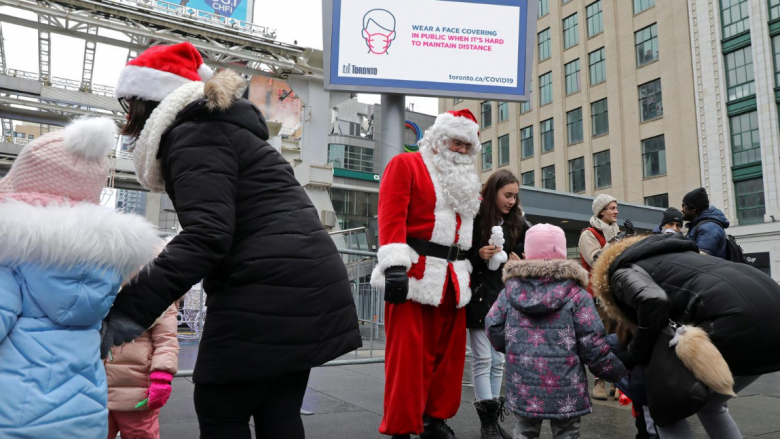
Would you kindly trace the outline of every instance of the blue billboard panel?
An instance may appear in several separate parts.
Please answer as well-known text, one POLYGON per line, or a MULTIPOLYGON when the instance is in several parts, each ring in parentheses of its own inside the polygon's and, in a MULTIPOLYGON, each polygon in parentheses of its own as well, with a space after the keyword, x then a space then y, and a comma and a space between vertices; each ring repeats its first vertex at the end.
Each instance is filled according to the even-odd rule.
POLYGON ((523 101, 528 100, 536 29, 536 0, 324 0, 324 73, 326 90, 378 93, 393 93, 441 97, 448 96, 467 98, 499 98, 504 100, 523 101))
POLYGON ((182 5, 186 7, 231 18, 242 21, 248 22, 252 22, 252 17, 248 17, 248 8, 249 0, 183 0, 182 5))

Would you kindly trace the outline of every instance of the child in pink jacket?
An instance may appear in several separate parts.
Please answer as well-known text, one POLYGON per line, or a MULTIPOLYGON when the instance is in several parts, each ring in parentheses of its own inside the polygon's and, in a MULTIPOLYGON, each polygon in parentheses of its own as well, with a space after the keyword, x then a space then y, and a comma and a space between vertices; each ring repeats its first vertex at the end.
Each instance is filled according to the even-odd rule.
POLYGON ((119 432, 123 439, 160 439, 158 417, 159 409, 164 406, 171 394, 171 381, 178 368, 178 360, 179 346, 177 338, 177 306, 174 304, 157 320, 153 326, 137 339, 120 347, 114 347, 105 363, 108 387, 109 430, 107 439, 114 439, 119 432))

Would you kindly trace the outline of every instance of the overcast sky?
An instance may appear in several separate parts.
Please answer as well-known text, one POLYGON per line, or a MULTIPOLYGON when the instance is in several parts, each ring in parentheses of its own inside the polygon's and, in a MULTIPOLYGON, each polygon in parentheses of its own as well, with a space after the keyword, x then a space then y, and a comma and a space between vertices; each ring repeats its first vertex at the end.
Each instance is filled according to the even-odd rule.
MULTIPOLYGON (((293 43, 297 41, 297 45, 322 49, 322 27, 321 0, 285 0, 283 8, 278 0, 258 0, 255 5, 254 23, 275 28, 278 32, 277 40, 286 43, 293 43)), ((7 68, 37 73, 39 68, 38 63, 38 36, 36 30, 2 22, 7 68)), ((51 59, 50 68, 52 76, 80 81, 82 72, 84 40, 58 35, 51 35, 51 59)), ((114 86, 126 61, 128 50, 105 45, 97 44, 93 75, 93 84, 114 86)), ((433 98, 407 97, 407 105, 413 103, 415 111, 435 115, 438 111, 438 100, 433 98)), ((35 14, 3 5, 0 12, 26 19, 37 21, 35 14)), ((361 102, 372 103, 380 103, 380 95, 363 94, 358 96, 361 102)), ((120 33, 101 29, 99 35, 128 41, 127 37, 120 33)))

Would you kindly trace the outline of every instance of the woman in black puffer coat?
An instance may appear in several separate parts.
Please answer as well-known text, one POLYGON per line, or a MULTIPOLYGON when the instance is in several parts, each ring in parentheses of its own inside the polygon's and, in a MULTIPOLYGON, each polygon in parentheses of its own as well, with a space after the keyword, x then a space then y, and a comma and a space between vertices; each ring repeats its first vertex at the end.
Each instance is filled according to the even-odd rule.
POLYGON ((140 183, 151 190, 169 194, 183 229, 167 246, 161 255, 123 289, 105 323, 104 347, 129 341, 155 321, 172 304, 201 279, 208 296, 208 311, 194 374, 195 390, 194 397, 202 438, 249 438, 249 419, 253 416, 257 437, 304 438, 299 412, 310 369, 361 346, 354 303, 345 266, 308 196, 296 180, 291 166, 267 141, 270 135, 260 111, 247 100, 238 98, 246 85, 239 75, 227 70, 211 76, 194 47, 188 43, 151 48, 130 63, 121 74, 117 94, 130 110, 124 134, 135 138, 134 161, 140 183), (201 66, 195 71, 186 70, 192 66, 201 66))
MULTIPOLYGON (((674 234, 626 239, 604 251, 593 270, 594 293, 599 297, 606 312, 613 318, 633 330, 633 338, 626 351, 618 355, 628 369, 650 362, 655 342, 659 334, 671 321, 689 326, 698 358, 677 348, 677 354, 695 375, 713 390, 704 407, 697 414, 711 438, 741 438, 739 430, 723 405, 730 397, 733 374, 733 392, 739 392, 763 374, 780 371, 780 324, 780 287, 772 278, 752 267, 701 254, 694 242, 680 235, 674 234), (717 389, 718 383, 729 383, 728 387, 717 389), (712 345, 716 348, 708 353, 704 348, 712 345)), ((685 419, 665 427, 658 427, 662 438, 693 438, 685 419)), ((656 407, 663 407, 663 401, 656 401, 656 407)), ((654 409, 652 399, 650 405, 651 415, 654 409)))

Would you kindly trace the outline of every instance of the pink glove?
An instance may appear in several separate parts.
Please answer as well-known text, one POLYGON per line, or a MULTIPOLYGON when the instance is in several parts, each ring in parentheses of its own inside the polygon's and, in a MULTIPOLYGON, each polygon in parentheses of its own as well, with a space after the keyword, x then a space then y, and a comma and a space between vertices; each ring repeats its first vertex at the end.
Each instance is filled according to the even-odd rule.
POLYGON ((167 372, 161 371, 155 371, 150 374, 151 383, 147 393, 149 410, 153 410, 161 408, 166 404, 172 392, 171 383, 173 375, 167 372))

